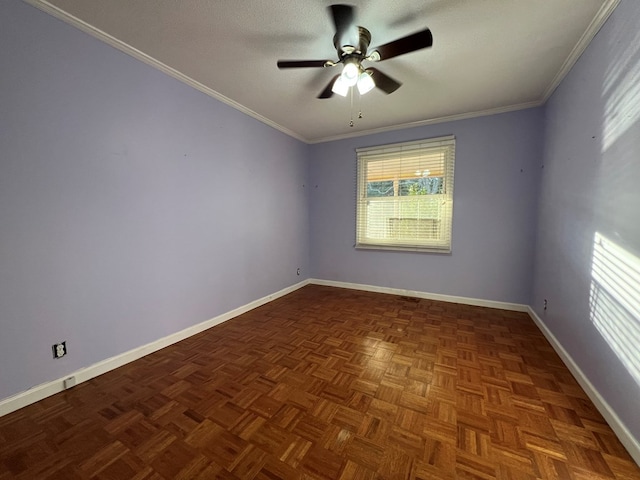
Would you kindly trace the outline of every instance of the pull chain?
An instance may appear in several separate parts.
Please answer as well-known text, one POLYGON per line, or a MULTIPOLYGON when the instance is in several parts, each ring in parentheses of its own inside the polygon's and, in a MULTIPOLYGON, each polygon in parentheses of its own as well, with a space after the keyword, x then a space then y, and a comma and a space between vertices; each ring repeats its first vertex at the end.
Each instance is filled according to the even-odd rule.
POLYGON ((349 126, 352 127, 354 126, 353 115, 353 88, 350 88, 350 119, 349 126))
MULTIPOLYGON (((354 121, 353 117, 354 107, 354 87, 350 88, 350 120, 349 125, 350 127, 354 127, 354 121)), ((357 104, 358 110, 358 119, 362 119, 363 115, 361 109, 360 100, 361 102, 361 95, 358 94, 357 104)))

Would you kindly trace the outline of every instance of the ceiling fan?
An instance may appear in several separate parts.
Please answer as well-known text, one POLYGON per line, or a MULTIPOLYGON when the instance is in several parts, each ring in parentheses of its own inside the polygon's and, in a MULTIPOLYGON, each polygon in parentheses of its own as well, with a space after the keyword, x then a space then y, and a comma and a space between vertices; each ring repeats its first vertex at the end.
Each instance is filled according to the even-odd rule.
POLYGON ((354 24, 355 7, 348 5, 336 4, 329 7, 336 31, 333 40, 338 56, 338 61, 326 60, 278 60, 277 65, 279 69, 294 68, 318 68, 333 67, 340 64, 344 65, 341 73, 334 76, 317 98, 329 98, 335 93, 346 97, 350 87, 357 86, 359 93, 365 94, 376 86, 388 94, 396 91, 402 84, 376 68, 363 66, 362 61, 378 62, 421 49, 431 47, 433 43, 433 38, 431 32, 428 28, 380 46, 368 54, 367 51, 372 37, 368 29, 354 24))

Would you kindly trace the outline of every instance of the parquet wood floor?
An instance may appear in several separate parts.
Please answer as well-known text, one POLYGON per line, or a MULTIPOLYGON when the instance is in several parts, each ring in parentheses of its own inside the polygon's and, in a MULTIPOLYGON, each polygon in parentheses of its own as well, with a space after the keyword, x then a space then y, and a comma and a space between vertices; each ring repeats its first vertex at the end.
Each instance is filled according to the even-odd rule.
POLYGON ((0 479, 342 479, 640 479, 640 470, 527 314, 319 286, 309 286, 207 331, 0 419, 0 479))

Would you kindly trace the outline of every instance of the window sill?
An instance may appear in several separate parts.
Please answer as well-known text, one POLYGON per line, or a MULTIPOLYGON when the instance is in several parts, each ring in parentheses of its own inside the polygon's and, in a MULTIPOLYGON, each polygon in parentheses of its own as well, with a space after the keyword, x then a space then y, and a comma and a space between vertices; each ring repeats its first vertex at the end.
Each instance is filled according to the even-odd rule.
POLYGON ((371 250, 394 251, 405 251, 417 253, 451 254, 451 247, 446 247, 439 248, 437 247, 425 247, 415 246, 395 245, 373 244, 357 244, 353 247, 358 250, 371 250))

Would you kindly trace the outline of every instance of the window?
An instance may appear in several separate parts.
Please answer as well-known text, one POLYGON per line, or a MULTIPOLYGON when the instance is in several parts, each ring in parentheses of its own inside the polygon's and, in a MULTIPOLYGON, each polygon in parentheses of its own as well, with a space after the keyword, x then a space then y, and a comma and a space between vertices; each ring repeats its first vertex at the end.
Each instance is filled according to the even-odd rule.
POLYGON ((358 149, 356 244, 356 248, 429 251, 446 253, 451 251, 451 239, 453 204, 453 180, 455 149, 455 137, 449 136, 412 142, 358 149))

